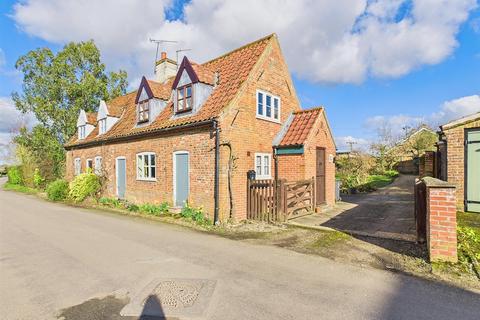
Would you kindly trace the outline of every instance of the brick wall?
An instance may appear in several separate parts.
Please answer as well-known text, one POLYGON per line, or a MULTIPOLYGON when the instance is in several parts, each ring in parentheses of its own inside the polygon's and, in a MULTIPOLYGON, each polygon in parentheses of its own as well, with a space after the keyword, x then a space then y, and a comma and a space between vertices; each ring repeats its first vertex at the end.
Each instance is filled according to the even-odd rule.
POLYGON ((443 131, 447 141, 447 181, 455 185, 456 187, 456 202, 458 210, 464 210, 464 178, 465 180, 464 171, 464 129, 471 128, 480 127, 480 119, 467 124, 448 129, 443 131))
POLYGON ((456 204, 455 187, 451 186, 429 186, 427 183, 427 193, 426 197, 427 211, 427 243, 430 256, 430 261, 444 261, 457 262, 457 238, 456 229, 457 225, 456 218, 456 204))
POLYGON ((306 175, 305 170, 305 158, 304 154, 300 155, 278 155, 278 167, 279 167, 278 171, 279 179, 285 179, 289 181, 292 181, 305 179, 306 175))
POLYGON ((68 150, 66 160, 66 178, 72 180, 74 172, 74 158, 81 158, 82 172, 85 172, 86 159, 93 159, 97 156, 102 156, 102 164, 106 178, 104 195, 111 197, 116 197, 116 176, 115 172, 116 158, 121 156, 126 157, 127 174, 126 181, 126 199, 135 203, 153 203, 158 204, 164 201, 173 204, 173 151, 188 151, 190 156, 190 195, 189 202, 195 206, 203 206, 209 215, 213 216, 214 195, 213 191, 214 181, 214 137, 210 136, 211 127, 205 127, 189 130, 166 134, 156 137, 151 137, 111 144, 80 149, 68 150), (137 180, 136 173, 136 154, 141 152, 154 152, 156 156, 156 181, 147 181, 137 180))
MULTIPOLYGON (((246 198, 247 170, 254 170, 254 156, 256 152, 272 154, 271 173, 274 178, 274 163, 272 145, 273 138, 277 135, 283 123, 292 111, 301 110, 287 66, 284 60, 277 40, 275 38, 270 43, 252 71, 249 78, 244 84, 235 100, 222 112, 219 119, 221 130, 221 141, 230 143, 235 161, 235 167, 232 173, 232 192, 234 201, 233 218, 237 220, 246 219, 246 198), (264 90, 280 97, 281 101, 280 112, 281 124, 256 118, 256 89, 264 90)), ((229 198, 227 181, 229 150, 226 146, 221 148, 220 213, 223 218, 227 218, 229 211, 229 198)))

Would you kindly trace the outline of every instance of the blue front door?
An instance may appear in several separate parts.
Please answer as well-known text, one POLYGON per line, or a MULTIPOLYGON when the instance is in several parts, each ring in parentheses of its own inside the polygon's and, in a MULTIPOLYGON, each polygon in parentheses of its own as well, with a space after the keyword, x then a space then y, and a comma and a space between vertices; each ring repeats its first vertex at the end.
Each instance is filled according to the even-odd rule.
POLYGON ((174 205, 178 207, 183 207, 188 199, 189 193, 189 154, 185 152, 186 153, 174 153, 174 167, 175 171, 174 176, 174 205))
POLYGON ((118 198, 123 199, 124 199, 125 195, 126 187, 126 160, 121 158, 117 159, 117 194, 118 198))

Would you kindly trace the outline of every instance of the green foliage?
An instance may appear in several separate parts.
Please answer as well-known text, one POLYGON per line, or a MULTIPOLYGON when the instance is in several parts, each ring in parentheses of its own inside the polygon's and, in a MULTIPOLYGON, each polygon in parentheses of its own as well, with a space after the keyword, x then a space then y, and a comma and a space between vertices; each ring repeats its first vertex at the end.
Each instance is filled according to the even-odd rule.
POLYGON ((140 210, 138 205, 130 203, 126 203, 126 205, 125 206, 128 211, 134 212, 138 212, 140 210))
POLYGON ((84 174, 77 175, 74 179, 70 184, 70 189, 68 198, 75 202, 81 202, 88 197, 97 195, 101 188, 100 180, 98 176, 92 173, 82 173, 84 174))
POLYGON ((16 61, 16 69, 23 73, 23 80, 22 93, 15 92, 12 96, 16 106, 20 111, 25 112, 32 111, 42 126, 58 134, 58 139, 62 144, 76 132, 76 122, 80 109, 88 111, 95 111, 101 99, 108 100, 124 93, 127 86, 126 72, 122 71, 115 73, 105 73, 105 66, 101 61, 101 54, 92 40, 87 42, 71 43, 65 45, 63 49, 55 53, 48 48, 40 48, 29 52, 16 61))
POLYGON ((143 213, 159 216, 160 215, 168 214, 169 212, 169 207, 168 203, 164 202, 163 203, 159 205, 155 205, 146 203, 139 206, 139 211, 143 213))
POLYGON ((69 187, 68 182, 62 179, 58 179, 48 184, 48 185, 46 189, 47 196, 49 200, 56 201, 62 201, 66 199, 69 193, 69 187))
POLYGON ((47 48, 40 48, 29 52, 17 60, 16 67, 23 75, 22 92, 13 92, 12 97, 17 109, 22 112, 32 112, 40 123, 29 132, 26 128, 20 129, 20 134, 14 139, 15 143, 27 150, 19 158, 25 169, 24 176, 26 185, 33 185, 33 168, 31 174, 27 165, 32 164, 39 168, 41 174, 48 182, 63 176, 65 157, 63 146, 65 142, 69 140, 76 131, 76 122, 81 108, 87 111, 95 111, 101 100, 108 100, 125 93, 127 85, 127 75, 125 71, 106 73, 105 66, 101 61, 100 53, 93 41, 66 44, 64 48, 56 53, 47 48))
POLYGON ((119 199, 115 198, 112 198, 102 197, 97 201, 101 204, 105 206, 113 207, 117 207, 118 208, 122 207, 122 203, 119 199))
POLYGON ((19 166, 12 166, 7 169, 8 183, 11 184, 16 185, 20 185, 23 183, 21 167, 19 166))
POLYGON ((197 223, 201 225, 205 225, 210 224, 210 220, 206 217, 203 211, 203 208, 196 208, 192 207, 187 204, 181 209, 180 216, 186 219, 192 220, 197 223))
POLYGON ((6 183, 5 183, 3 187, 5 191, 6 190, 15 191, 30 194, 34 194, 38 193, 38 190, 36 189, 21 185, 16 184, 12 184, 8 182, 6 183))
POLYGON ((45 180, 42 176, 39 169, 37 168, 36 168, 33 175, 33 183, 35 187, 36 188, 40 188, 44 186, 45 180))
POLYGON ((468 271, 473 271, 480 279, 480 232, 473 228, 461 226, 457 228, 457 247, 459 263, 468 271))

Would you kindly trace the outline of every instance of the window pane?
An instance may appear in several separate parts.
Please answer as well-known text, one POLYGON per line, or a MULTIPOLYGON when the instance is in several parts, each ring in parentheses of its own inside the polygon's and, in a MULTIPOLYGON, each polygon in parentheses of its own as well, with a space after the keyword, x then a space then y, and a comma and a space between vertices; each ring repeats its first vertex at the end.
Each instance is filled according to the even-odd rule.
POLYGON ((147 155, 145 155, 143 156, 144 160, 144 165, 147 166, 149 165, 149 159, 147 155))
POLYGON ((269 156, 264 156, 264 173, 265 175, 269 175, 270 174, 269 171, 270 173, 269 166, 269 156))
POLYGON ((262 157, 260 156, 256 156, 256 174, 258 175, 262 175, 262 157))
POLYGON ((155 178, 156 176, 156 169, 155 167, 151 167, 150 170, 150 176, 151 178, 155 178))
POLYGON ((152 154, 150 156, 150 165, 155 166, 155 156, 156 155, 152 154))
POLYGON ((183 99, 178 101, 178 105, 177 107, 179 111, 182 111, 184 108, 184 101, 183 99))
POLYGON ((142 178, 143 176, 143 157, 142 155, 138 155, 137 158, 137 167, 138 177, 142 178))
POLYGON ((271 96, 267 95, 266 96, 266 115, 267 117, 271 117, 271 96))
POLYGON ((279 119, 279 102, 278 98, 274 98, 274 119, 279 119))
POLYGON ((192 88, 191 86, 187 86, 186 89, 186 97, 191 97, 192 93, 192 88))
POLYGON ((186 108, 184 109, 192 109, 193 107, 192 102, 192 98, 190 97, 191 98, 187 98, 186 101, 186 108))
POLYGON ((258 92, 257 101, 257 112, 259 115, 263 115, 263 94, 264 93, 258 92))
POLYGON ((178 99, 183 99, 184 97, 184 92, 183 87, 182 89, 178 89, 177 91, 178 99))

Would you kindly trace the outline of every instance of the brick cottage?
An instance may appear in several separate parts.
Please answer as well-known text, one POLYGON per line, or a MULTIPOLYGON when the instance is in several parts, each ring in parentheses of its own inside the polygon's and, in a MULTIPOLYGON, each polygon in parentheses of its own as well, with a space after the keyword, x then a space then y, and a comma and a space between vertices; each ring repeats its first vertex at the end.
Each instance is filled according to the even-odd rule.
POLYGON ((187 202, 193 206, 202 206, 210 216, 222 220, 230 218, 241 220, 246 218, 246 198, 247 172, 254 169, 257 179, 286 179, 290 181, 315 178, 316 203, 331 205, 335 200, 335 146, 324 109, 318 108, 302 111, 276 36, 273 34, 202 64, 197 64, 184 57, 179 66, 164 53, 156 64, 155 81, 143 77, 138 90, 106 102, 101 101, 97 113, 80 112, 77 124, 78 132, 65 146, 67 153, 66 178, 70 179, 89 168, 105 177, 105 196, 116 197, 136 203, 160 203, 166 201, 179 208, 187 202))

